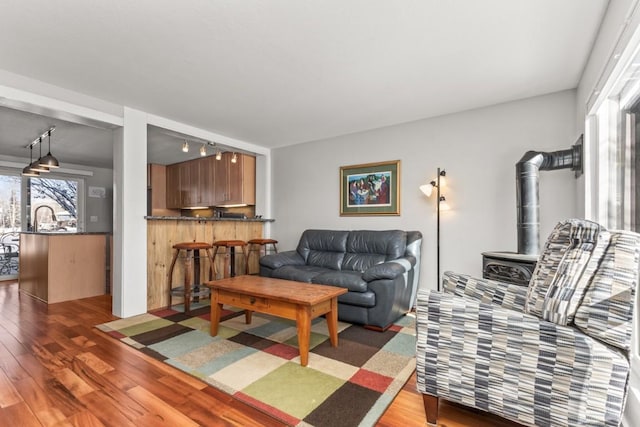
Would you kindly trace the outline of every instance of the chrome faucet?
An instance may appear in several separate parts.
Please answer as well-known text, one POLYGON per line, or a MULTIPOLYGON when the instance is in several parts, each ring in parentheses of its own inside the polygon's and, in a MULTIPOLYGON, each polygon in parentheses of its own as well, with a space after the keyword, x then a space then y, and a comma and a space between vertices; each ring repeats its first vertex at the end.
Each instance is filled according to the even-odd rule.
POLYGON ((46 205, 42 205, 38 207, 37 207, 34 212, 34 231, 37 232, 39 223, 38 222, 38 211, 43 208, 46 208, 50 210, 52 221, 56 222, 57 220, 54 210, 50 206, 46 205))

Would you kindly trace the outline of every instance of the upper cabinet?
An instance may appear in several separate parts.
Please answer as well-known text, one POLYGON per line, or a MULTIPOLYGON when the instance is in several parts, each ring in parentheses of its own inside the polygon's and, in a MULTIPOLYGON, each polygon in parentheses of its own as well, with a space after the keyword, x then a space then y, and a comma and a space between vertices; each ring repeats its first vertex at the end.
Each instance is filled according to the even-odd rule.
POLYGON ((250 205, 255 205, 255 157, 247 155, 228 152, 224 152, 221 160, 216 162, 214 183, 215 189, 214 193, 215 197, 214 205, 219 206, 239 205, 243 204, 250 205))
POLYGON ((242 154, 236 154, 236 162, 232 161, 233 153, 223 153, 222 159, 218 161, 212 156, 197 159, 167 166, 166 172, 167 194, 167 208, 177 208, 239 205, 243 204, 250 205, 255 204, 255 157, 242 154))
MULTIPOLYGON (((157 164, 149 164, 147 171, 147 181, 150 200, 148 200, 149 205, 148 208, 148 214, 153 215, 175 215, 176 211, 172 209, 172 207, 168 205, 169 198, 166 190, 169 179, 166 166, 157 164)), ((177 204, 173 209, 178 209, 177 204)))
POLYGON ((180 181, 180 164, 173 164, 166 167, 166 200, 167 208, 172 209, 180 209, 182 206, 181 192, 180 181))

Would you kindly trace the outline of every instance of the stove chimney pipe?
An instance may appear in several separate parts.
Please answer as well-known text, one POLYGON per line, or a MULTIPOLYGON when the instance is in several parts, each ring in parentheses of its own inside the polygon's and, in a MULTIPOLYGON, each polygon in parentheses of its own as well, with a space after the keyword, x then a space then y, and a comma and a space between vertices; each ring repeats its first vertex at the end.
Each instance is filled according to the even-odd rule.
POLYGON ((537 255, 539 251, 539 170, 553 170, 570 168, 575 171, 576 178, 582 174, 582 145, 583 139, 582 134, 577 142, 571 148, 548 153, 544 152, 528 151, 516 165, 517 217, 517 241, 519 254, 537 255))

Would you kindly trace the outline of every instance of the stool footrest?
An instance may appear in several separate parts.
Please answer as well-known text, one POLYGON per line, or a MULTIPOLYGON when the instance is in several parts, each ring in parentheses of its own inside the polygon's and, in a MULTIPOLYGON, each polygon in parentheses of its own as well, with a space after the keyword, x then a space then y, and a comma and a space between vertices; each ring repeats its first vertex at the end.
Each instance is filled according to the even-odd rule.
MULTIPOLYGON (((203 285, 199 287, 197 291, 196 291, 194 287, 191 287, 191 295, 192 297, 197 296, 208 296, 210 293, 210 289, 203 285)), ((184 286, 177 286, 179 287, 172 288, 170 292, 173 296, 174 295, 184 296, 185 292, 185 290, 184 286)))

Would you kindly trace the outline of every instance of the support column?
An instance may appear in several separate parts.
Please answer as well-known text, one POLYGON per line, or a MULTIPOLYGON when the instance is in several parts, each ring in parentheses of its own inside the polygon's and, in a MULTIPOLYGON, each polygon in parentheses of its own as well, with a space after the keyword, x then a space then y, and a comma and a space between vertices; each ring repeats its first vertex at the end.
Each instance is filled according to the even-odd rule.
POLYGON ((114 131, 114 247, 113 283, 112 292, 113 297, 112 312, 119 317, 128 317, 147 312, 147 230, 145 217, 146 207, 147 119, 147 113, 124 107, 124 128, 114 131))

